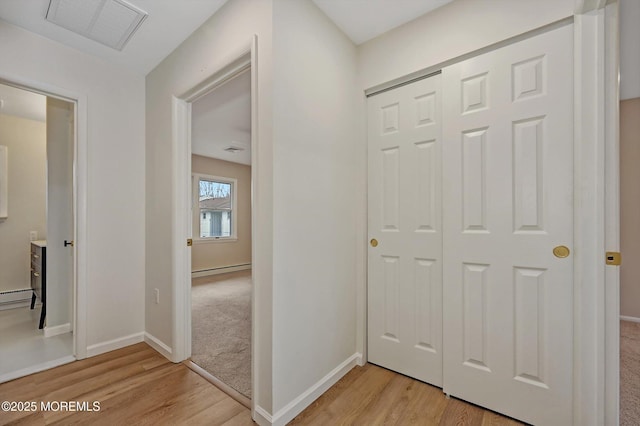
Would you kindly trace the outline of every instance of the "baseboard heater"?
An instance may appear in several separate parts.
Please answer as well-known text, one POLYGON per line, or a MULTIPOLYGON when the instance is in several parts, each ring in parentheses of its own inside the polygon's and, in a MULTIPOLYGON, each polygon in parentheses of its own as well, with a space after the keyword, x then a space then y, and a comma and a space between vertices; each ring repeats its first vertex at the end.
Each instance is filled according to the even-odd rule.
POLYGON ((225 273, 246 270, 250 270, 252 266, 251 262, 246 264, 234 265, 207 269, 192 271, 192 278, 194 278, 225 273))
POLYGON ((0 310, 5 309, 9 309, 14 307, 23 306, 29 303, 31 299, 33 292, 31 288, 21 289, 17 290, 5 291, 0 292, 0 310))

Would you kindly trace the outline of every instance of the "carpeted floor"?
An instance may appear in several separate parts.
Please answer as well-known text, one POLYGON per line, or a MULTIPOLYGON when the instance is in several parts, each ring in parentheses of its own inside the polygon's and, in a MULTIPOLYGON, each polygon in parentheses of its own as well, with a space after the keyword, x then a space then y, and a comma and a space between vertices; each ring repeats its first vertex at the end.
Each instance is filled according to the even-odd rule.
POLYGON ((251 270, 199 278, 192 280, 192 361, 223 382, 251 399, 251 270))
POLYGON ((636 323, 627 321, 620 321, 620 335, 621 333, 620 345, 620 426, 635 426, 640 425, 640 323, 636 323))

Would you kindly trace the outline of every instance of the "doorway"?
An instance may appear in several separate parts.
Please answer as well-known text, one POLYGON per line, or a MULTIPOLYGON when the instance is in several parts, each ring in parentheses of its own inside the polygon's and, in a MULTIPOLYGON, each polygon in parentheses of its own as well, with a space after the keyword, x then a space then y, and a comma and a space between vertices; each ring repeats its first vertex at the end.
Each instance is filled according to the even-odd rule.
POLYGON ((2 214, 0 221, 0 250, 3 254, 0 269, 0 325, 1 329, 0 356, 3 360, 0 370, 0 383, 5 381, 75 360, 74 318, 75 272, 74 173, 76 118, 76 104, 68 100, 7 84, 0 84, 0 122, 0 139, 3 145, 3 158, 0 175, 5 191, 1 192, 2 214))
POLYGON ((193 186, 192 199, 192 279, 191 298, 192 334, 191 361, 246 398, 251 398, 251 215, 251 90, 250 69, 246 69, 191 104, 191 145, 192 149, 191 164, 193 186))
MULTIPOLYGON (((203 279, 200 275, 215 276, 220 272, 251 273, 251 283, 255 282, 252 260, 255 256, 255 227, 256 209, 254 203, 257 192, 255 180, 256 150, 255 133, 251 132, 257 121, 256 109, 257 71, 253 65, 254 55, 256 51, 256 40, 254 36, 249 50, 179 97, 173 97, 173 125, 174 167, 173 181, 176 189, 174 193, 173 250, 174 267, 173 274, 175 282, 173 299, 174 319, 173 347, 170 355, 173 362, 188 361, 187 365, 249 408, 252 400, 189 360, 192 355, 192 278, 203 279), (208 162, 216 160, 192 151, 192 113, 199 100, 243 75, 251 82, 249 86, 250 124, 249 129, 250 143, 244 155, 249 155, 249 184, 251 236, 249 245, 251 253, 250 261, 233 265, 229 268, 205 267, 193 274, 192 250, 199 245, 208 245, 219 248, 234 241, 234 233, 233 205, 229 216, 224 210, 229 208, 225 194, 228 190, 233 198, 233 177, 214 175, 209 172, 192 174, 192 160, 199 159, 208 162), (200 183, 203 178, 211 191, 203 199, 203 211, 200 211, 199 198, 194 195, 194 182, 200 183), (200 220, 206 221, 204 229, 209 232, 208 241, 198 242, 200 220), (230 224, 224 225, 230 216, 230 224), (195 180, 196 174, 200 175, 199 180, 195 180), (218 243, 213 242, 217 235, 218 243), (200 216, 195 216, 196 210, 200 216)), ((255 395, 252 378, 256 363, 254 339, 255 289, 251 289, 249 317, 250 331, 250 362, 249 387, 251 396, 255 395)), ((243 152, 237 148, 242 139, 238 138, 235 144, 230 143, 220 148, 234 148, 224 152, 234 158, 243 152)), ((235 225, 239 225, 241 217, 236 217, 235 225)), ((240 200, 242 195, 237 194, 235 199, 240 200)), ((238 181, 236 188, 241 186, 238 181)))

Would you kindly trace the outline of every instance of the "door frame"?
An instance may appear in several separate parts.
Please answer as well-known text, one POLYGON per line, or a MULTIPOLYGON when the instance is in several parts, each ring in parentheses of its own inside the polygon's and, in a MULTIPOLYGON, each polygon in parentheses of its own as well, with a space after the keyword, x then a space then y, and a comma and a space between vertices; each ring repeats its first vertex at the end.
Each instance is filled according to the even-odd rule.
MULTIPOLYGON (((605 12, 605 112, 606 143, 605 152, 606 161, 605 166, 605 203, 606 207, 605 218, 605 245, 607 251, 620 251, 620 162, 619 133, 620 116, 619 69, 619 2, 607 4, 605 12)), ((605 424, 615 425, 619 424, 620 374, 620 267, 606 267, 605 286, 605 361, 605 424)))
MULTIPOLYGON (((72 325, 73 335, 73 358, 79 360, 87 357, 87 280, 88 276, 87 247, 88 175, 87 111, 87 99, 86 95, 35 80, 25 79, 19 76, 7 74, 0 74, 0 83, 46 96, 74 103, 74 149, 73 172, 73 212, 74 216, 73 255, 72 325)), ((51 364, 48 368, 55 366, 51 364)))
POLYGON ((167 355, 174 362, 181 362, 191 357, 191 251, 186 239, 191 238, 192 221, 191 204, 192 191, 191 162, 192 149, 191 142, 191 106, 195 101, 236 76, 250 69, 251 75, 251 213, 252 233, 251 250, 252 254, 251 341, 251 380, 252 396, 251 401, 252 415, 255 411, 258 389, 256 377, 258 368, 257 351, 256 303, 255 288, 260 275, 256 268, 256 234, 260 231, 256 228, 258 215, 257 196, 258 186, 255 181, 259 165, 257 148, 258 140, 258 101, 257 36, 253 35, 249 46, 234 59, 182 94, 172 97, 172 154, 173 162, 172 185, 172 204, 173 208, 172 235, 173 290, 172 295, 172 351, 167 355))
MULTIPOLYGON (((605 251, 619 251, 619 201, 618 80, 618 55, 617 51, 618 17, 618 0, 576 0, 575 13, 571 18, 574 28, 574 229, 574 399, 573 403, 574 425, 618 424, 619 398, 619 267, 605 265, 605 251), (579 309, 586 305, 592 309, 579 309)), ((482 49, 391 81, 365 90, 365 95, 396 86, 492 48, 488 46, 482 49)), ((365 363, 367 352, 367 278, 358 298, 365 303, 358 308, 358 341, 365 363)), ((368 244, 359 245, 366 269, 368 244)), ((492 46, 496 48, 523 37, 517 36, 492 46)), ((552 24, 526 34, 528 36, 552 28, 552 24)))

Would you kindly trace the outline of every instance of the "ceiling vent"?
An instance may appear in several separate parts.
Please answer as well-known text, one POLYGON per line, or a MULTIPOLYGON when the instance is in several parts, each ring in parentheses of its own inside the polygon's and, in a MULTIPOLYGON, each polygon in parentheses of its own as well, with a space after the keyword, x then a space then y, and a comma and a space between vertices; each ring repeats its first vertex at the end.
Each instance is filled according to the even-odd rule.
POLYGON ((133 34, 149 14, 122 0, 50 0, 49 6, 46 17, 47 20, 69 30, 117 50, 122 50, 133 34))

